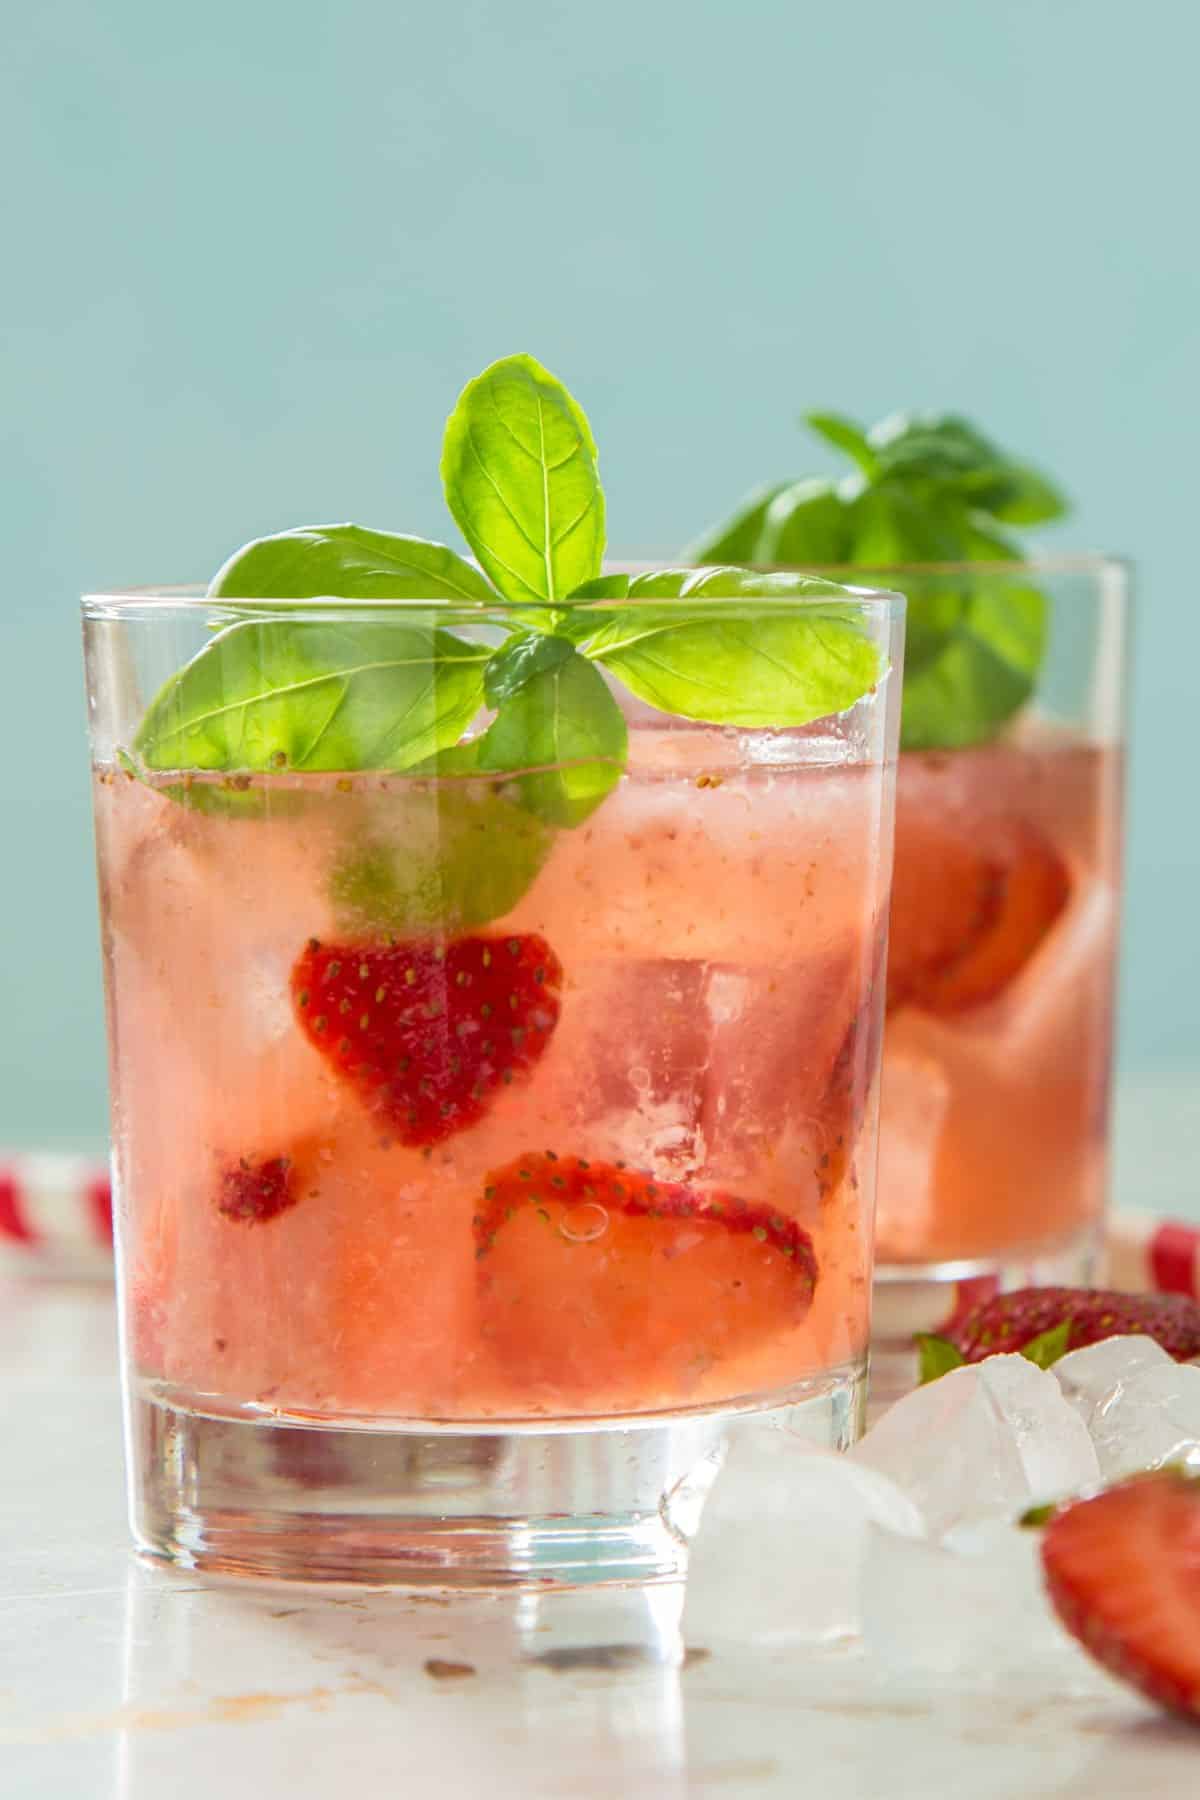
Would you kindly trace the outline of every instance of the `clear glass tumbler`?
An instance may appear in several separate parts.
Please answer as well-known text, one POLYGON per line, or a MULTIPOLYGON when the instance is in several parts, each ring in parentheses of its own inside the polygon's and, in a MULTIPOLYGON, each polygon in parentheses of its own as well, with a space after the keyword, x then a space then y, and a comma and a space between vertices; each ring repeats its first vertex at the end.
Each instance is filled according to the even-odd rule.
MULTIPOLYGON (((798 729, 712 727, 643 705, 614 687, 628 727, 628 759, 607 770, 577 760, 482 775, 472 750, 489 716, 481 709, 448 756, 397 770, 382 735, 376 765, 339 763, 340 687, 304 669, 334 631, 348 675, 398 667, 448 625, 480 661, 506 637, 507 611, 439 602, 220 602, 185 591, 88 597, 84 605, 110 1049, 116 1219, 133 1529, 143 1550, 191 1568, 266 1576, 447 1586, 556 1585, 679 1576, 730 1414, 781 1408, 820 1443, 845 1446, 860 1428, 869 1327, 882 953, 890 864, 903 600, 864 591, 819 601, 821 613, 872 643, 883 674, 847 711, 798 729), (248 692, 285 655, 296 688, 324 692, 319 732, 300 746, 248 692), (228 652, 185 718, 172 715, 172 679, 219 632, 228 652), (153 703, 157 725, 152 767, 141 722, 153 703), (546 794, 574 796, 555 823, 546 794)), ((815 602, 766 596, 699 607, 746 638, 815 602)), ((410 701, 419 719, 445 720, 451 678, 436 661, 410 701)))
MULTIPOLYGON (((881 1114, 877 1236, 876 1347, 911 1354, 912 1331, 944 1328, 957 1311, 1004 1287, 1095 1279, 1107 1198, 1110 1076, 1120 889, 1128 570, 1113 559, 1068 558, 1017 564, 889 568, 885 578, 911 600, 903 737, 899 766, 881 1114), (964 742, 945 743, 945 721, 964 720, 964 742), (973 640, 973 619, 987 613, 983 643, 973 640), (1026 632, 1043 639, 1039 661, 1026 632)), ((882 570, 829 571, 837 578, 885 579, 882 570)))

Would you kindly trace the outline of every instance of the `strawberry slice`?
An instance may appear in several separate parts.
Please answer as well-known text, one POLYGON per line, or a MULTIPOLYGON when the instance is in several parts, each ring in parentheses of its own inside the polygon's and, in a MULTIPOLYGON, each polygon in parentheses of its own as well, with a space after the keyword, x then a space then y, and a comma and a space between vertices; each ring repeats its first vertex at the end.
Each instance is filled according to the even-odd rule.
POLYGON ((539 935, 503 937, 469 936, 446 943, 308 943, 292 970, 293 1004, 305 1035, 406 1147, 428 1147, 474 1125, 487 1112, 498 1090, 529 1074, 543 1054, 559 1018, 562 971, 556 955, 539 935))
POLYGON ((1020 819, 983 821, 970 836, 922 813, 906 812, 902 804, 898 814, 890 928, 888 1009, 909 1003, 934 1014, 952 1015, 993 1001, 1027 964, 1065 908, 1071 889, 1070 875, 1060 855, 1041 833, 1020 819))
POLYGON ((944 1332, 967 1363, 976 1363, 993 1354, 1019 1351, 1035 1339, 1065 1324, 1068 1328, 1065 1349, 1075 1350, 1117 1335, 1149 1335, 1175 1360, 1186 1361, 1200 1354, 1200 1304, 1185 1295, 1137 1295, 1108 1290, 1047 1287, 1016 1290, 989 1298, 944 1332))
POLYGON ((1041 1547, 1043 1567, 1050 1598, 1062 1623, 1102 1666, 1160 1705, 1200 1718, 1200 1477, 1169 1469, 1128 1481, 1058 1512, 1047 1525, 1041 1547))
POLYGON ((658 1404, 690 1388, 714 1366, 802 1323, 811 1306, 818 1272, 811 1237, 793 1219, 728 1194, 706 1194, 629 1168, 546 1152, 532 1152, 490 1175, 475 1226, 483 1336, 503 1368, 528 1393, 542 1389, 548 1399, 587 1401, 589 1409, 658 1404))
POLYGON ((223 1168, 220 1174, 217 1203, 219 1213, 233 1222, 266 1223, 296 1204, 300 1195, 294 1162, 289 1156, 276 1156, 268 1159, 240 1158, 223 1168))

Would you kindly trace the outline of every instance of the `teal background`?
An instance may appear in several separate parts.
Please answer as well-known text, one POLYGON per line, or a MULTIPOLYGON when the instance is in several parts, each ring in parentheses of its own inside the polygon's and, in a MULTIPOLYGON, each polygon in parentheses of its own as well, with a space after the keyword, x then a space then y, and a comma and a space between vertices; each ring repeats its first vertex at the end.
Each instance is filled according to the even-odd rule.
POLYGON ((800 406, 829 405, 873 417, 902 403, 959 408, 1063 478, 1079 500, 1076 518, 1053 542, 1127 552, 1138 561, 1141 586, 1122 1056, 1133 1073, 1197 1062, 1199 836, 1191 793, 1200 620, 1192 568, 1200 295, 1195 88, 1200 12, 1189 0, 904 0, 738 0, 607 0, 603 7, 464 0, 212 0, 186 9, 152 0, 41 0, 7 13, 0 90, 7 270, 0 285, 0 489, 5 545, 0 1037, 0 1143, 87 1141, 103 1132, 102 1039, 76 605, 82 587, 205 578, 240 540, 295 523, 344 518, 441 535, 447 530, 435 472, 442 421, 462 383, 495 355, 529 348, 567 380, 590 414, 602 451, 615 550, 672 551, 759 478, 825 466, 794 425, 800 406))

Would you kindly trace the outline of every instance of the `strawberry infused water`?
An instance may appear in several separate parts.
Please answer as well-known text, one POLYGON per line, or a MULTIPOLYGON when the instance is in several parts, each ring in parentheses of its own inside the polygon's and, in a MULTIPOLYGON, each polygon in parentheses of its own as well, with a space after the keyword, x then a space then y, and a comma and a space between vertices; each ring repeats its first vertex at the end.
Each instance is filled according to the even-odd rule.
POLYGON ((478 561, 428 541, 343 526, 306 528, 247 546, 196 599, 97 597, 86 604, 134 1530, 143 1548, 194 1568, 337 1580, 566 1584, 680 1574, 730 1414, 774 1410, 824 1444, 848 1444, 861 1422, 870 1312, 878 1075, 902 601, 796 577, 764 578, 734 567, 603 575, 603 505, 587 423, 566 391, 531 358, 497 363, 466 390, 447 426, 442 468, 450 506, 478 561))
POLYGON ((128 1321, 140 1375, 157 1391, 290 1413, 447 1420, 559 1418, 737 1404, 862 1361, 868 1330, 871 1170, 860 1139, 869 1115, 877 868, 883 822, 877 780, 865 770, 796 760, 755 763, 716 732, 635 728, 624 782, 584 826, 558 837, 526 894, 485 929, 400 934, 345 892, 447 837, 447 819, 466 823, 473 858, 504 860, 515 809, 489 785, 384 777, 261 777, 245 794, 262 802, 258 816, 221 815, 105 768, 96 774, 126 1231, 128 1321))
POLYGON ((1100 1221, 1106 1193, 1108 1104, 1118 892, 1120 766, 1116 750, 1057 736, 1041 741, 1027 739, 958 753, 906 753, 899 772, 882 1118, 879 1256, 886 1264, 1032 1260, 1089 1239, 1100 1221))

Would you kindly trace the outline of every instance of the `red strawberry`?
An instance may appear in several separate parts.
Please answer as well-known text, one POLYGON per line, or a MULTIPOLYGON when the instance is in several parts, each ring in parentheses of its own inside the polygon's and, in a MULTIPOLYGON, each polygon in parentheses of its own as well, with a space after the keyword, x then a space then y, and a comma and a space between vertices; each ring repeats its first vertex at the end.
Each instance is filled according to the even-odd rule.
POLYGON ((699 1191, 616 1165, 534 1151, 491 1175, 475 1225, 484 1336, 508 1375, 530 1390, 604 1407, 654 1405, 691 1388, 708 1369, 802 1323, 811 1306, 818 1272, 811 1238, 795 1220, 739 1198, 699 1191))
POLYGON ((1067 904, 1071 885, 1069 872, 1055 848, 1032 826, 1020 820, 985 820, 970 837, 923 813, 906 813, 902 804, 898 817, 891 914, 888 983, 888 1008, 911 1004, 933 1014, 952 1015, 994 1000, 1029 961, 1067 904))
POLYGON ((1173 1469, 1133 1479, 1058 1512, 1047 1525, 1042 1543, 1042 1561, 1050 1598, 1063 1624, 1100 1664, 1157 1703, 1200 1718, 1200 1478, 1173 1469))
POLYGON ((446 943, 322 944, 312 939, 293 967, 291 987, 296 1012, 308 1038, 408 1147, 427 1147, 473 1125, 486 1113, 497 1090, 529 1072, 543 1055, 559 1017, 562 970, 556 955, 539 935, 501 937, 469 936, 446 943))
POLYGON ((1034 1339, 1066 1323, 1070 1325, 1066 1347, 1072 1350, 1118 1335, 1151 1335, 1175 1360, 1187 1360, 1200 1355, 1200 1304, 1183 1295, 1136 1295, 1104 1290, 1051 1287, 1016 1290, 987 1299, 945 1334, 970 1364, 996 1353, 1019 1351, 1034 1339))
POLYGON ((217 1205, 220 1212, 232 1222, 265 1223, 292 1207, 300 1197, 293 1162, 287 1155, 267 1159, 241 1158, 221 1170, 217 1205))

